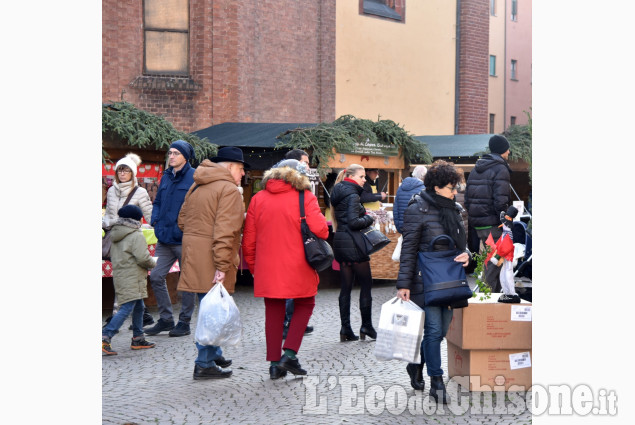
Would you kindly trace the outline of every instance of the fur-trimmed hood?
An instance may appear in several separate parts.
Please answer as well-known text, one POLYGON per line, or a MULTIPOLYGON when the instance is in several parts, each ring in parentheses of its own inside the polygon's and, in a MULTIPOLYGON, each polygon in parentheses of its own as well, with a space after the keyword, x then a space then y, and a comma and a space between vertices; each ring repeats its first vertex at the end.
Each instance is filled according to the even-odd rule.
POLYGON ((291 185, 295 189, 299 191, 307 190, 311 188, 310 182, 307 176, 302 174, 296 170, 286 166, 279 168, 273 168, 265 172, 262 181, 262 186, 267 188, 267 183, 271 180, 280 180, 291 185))

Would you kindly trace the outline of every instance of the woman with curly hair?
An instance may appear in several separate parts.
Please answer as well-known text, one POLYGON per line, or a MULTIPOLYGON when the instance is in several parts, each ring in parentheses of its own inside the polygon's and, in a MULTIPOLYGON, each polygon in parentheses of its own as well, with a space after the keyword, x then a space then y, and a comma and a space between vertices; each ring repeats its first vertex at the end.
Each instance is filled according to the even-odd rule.
MULTIPOLYGON (((439 392, 443 404, 448 403, 441 364, 441 343, 446 334, 453 315, 453 308, 465 307, 468 303, 464 301, 455 305, 431 306, 425 304, 423 285, 417 266, 417 255, 419 251, 430 251, 429 243, 438 235, 448 235, 453 239, 458 250, 464 251, 453 260, 462 263, 464 267, 468 265, 471 255, 466 246, 466 236, 461 216, 461 207, 454 200, 458 185, 464 180, 463 174, 451 163, 439 160, 430 166, 424 178, 425 189, 413 197, 405 211, 403 218, 402 232, 403 238, 397 286, 399 298, 405 301, 411 300, 425 311, 424 334, 421 346, 421 364, 409 363, 406 368, 413 388, 423 390, 424 384, 422 373, 423 365, 427 363, 427 373, 430 378, 430 396, 439 402, 439 392)), ((450 249, 448 240, 442 240, 433 246, 434 251, 446 250, 450 249)))

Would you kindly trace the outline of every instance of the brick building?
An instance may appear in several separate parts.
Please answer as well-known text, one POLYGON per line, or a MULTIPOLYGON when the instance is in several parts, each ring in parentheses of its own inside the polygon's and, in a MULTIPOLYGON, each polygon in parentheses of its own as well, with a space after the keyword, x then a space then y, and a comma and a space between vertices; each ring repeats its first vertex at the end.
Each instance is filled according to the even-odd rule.
POLYGON ((102 98, 103 102, 125 100, 144 110, 163 116, 179 130, 189 132, 227 121, 250 122, 305 122, 330 121, 334 120, 335 72, 335 2, 295 1, 282 4, 256 2, 249 0, 145 0, 137 2, 102 0, 103 71, 102 76, 102 98))
POLYGON ((417 134, 467 134, 488 132, 488 46, 489 16, 487 0, 432 1, 390 0, 259 2, 248 0, 144 0, 137 2, 102 0, 102 33, 103 47, 102 98, 104 102, 125 100, 144 110, 163 116, 179 130, 190 132, 225 122, 328 122, 347 112, 363 118, 376 119, 378 115, 395 120, 417 134), (364 49, 374 50, 363 62, 353 62, 364 49), (357 78, 357 93, 348 89, 353 84, 341 75, 357 78), (364 33, 351 38, 356 28, 364 33), (388 13, 376 14, 383 7, 388 13))

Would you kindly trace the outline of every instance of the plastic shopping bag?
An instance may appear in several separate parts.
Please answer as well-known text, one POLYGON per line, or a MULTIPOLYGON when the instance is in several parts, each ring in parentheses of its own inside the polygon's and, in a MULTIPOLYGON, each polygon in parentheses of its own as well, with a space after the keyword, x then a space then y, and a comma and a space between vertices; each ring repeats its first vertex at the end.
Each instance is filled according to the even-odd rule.
POLYGON ((405 302, 396 296, 382 305, 374 354, 378 360, 400 360, 412 363, 420 363, 421 357, 420 351, 424 325, 425 313, 418 305, 411 301, 405 302))
POLYGON ((392 260, 396 262, 400 262, 400 256, 402 245, 403 240, 403 236, 401 234, 398 239, 397 244, 394 251, 393 252, 392 256, 392 260))
POLYGON ((238 344, 242 336, 242 325, 239 311, 233 299, 224 287, 222 283, 218 282, 203 298, 200 303, 195 334, 195 341, 202 345, 231 346, 238 344))

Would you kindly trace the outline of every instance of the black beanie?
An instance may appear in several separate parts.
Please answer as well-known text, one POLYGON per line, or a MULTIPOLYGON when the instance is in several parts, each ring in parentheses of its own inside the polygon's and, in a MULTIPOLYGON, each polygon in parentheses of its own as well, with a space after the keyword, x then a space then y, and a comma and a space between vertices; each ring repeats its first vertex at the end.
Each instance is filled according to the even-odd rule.
POLYGON ((492 153, 501 154, 505 153, 510 147, 508 140, 504 136, 500 135, 493 135, 489 140, 489 148, 492 153))
POLYGON ((122 218, 128 218, 140 221, 143 215, 142 210, 138 206, 134 205, 127 205, 118 210, 118 216, 122 218))

